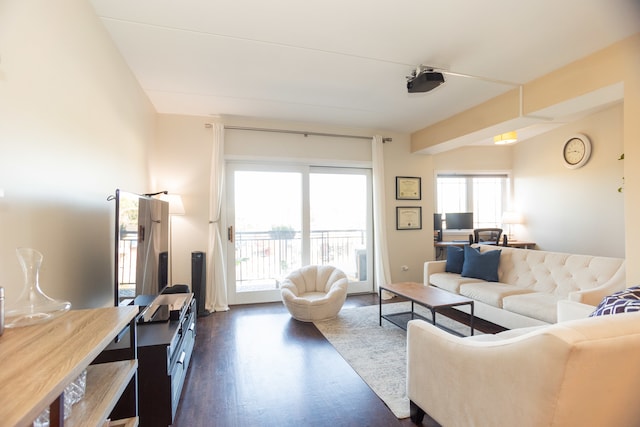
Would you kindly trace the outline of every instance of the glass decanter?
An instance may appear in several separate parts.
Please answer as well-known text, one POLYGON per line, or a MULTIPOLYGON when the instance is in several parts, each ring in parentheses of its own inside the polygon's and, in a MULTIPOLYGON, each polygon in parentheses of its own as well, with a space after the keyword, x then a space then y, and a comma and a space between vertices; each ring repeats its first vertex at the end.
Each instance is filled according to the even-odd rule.
POLYGON ((40 269, 43 259, 43 255, 35 249, 27 248, 18 248, 16 252, 24 274, 24 280, 23 289, 18 299, 6 311, 5 327, 9 328, 25 326, 48 321, 68 311, 71 307, 71 303, 67 301, 56 300, 49 297, 41 290, 39 282, 39 275, 40 269))

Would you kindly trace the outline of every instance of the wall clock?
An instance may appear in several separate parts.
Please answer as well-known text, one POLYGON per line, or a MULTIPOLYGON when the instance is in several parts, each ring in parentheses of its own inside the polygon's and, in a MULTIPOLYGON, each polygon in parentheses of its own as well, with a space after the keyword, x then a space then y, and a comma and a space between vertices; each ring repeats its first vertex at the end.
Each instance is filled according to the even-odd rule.
POLYGON ((576 169, 585 165, 589 160, 591 153, 591 141, 585 134, 576 134, 569 138, 565 143, 563 147, 563 160, 566 167, 570 169, 576 169))

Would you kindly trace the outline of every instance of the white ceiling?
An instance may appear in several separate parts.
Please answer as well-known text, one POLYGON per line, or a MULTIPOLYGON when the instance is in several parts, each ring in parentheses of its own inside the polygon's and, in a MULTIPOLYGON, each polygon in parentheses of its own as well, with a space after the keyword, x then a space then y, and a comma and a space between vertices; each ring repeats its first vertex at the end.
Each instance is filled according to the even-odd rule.
POLYGON ((249 117, 408 133, 418 130, 494 97, 515 87, 479 79, 447 75, 445 84, 428 94, 407 94, 406 77, 419 63, 463 74, 520 84, 525 83, 640 31, 640 0, 439 0, 271 0, 90 0, 121 53, 159 113, 249 117))

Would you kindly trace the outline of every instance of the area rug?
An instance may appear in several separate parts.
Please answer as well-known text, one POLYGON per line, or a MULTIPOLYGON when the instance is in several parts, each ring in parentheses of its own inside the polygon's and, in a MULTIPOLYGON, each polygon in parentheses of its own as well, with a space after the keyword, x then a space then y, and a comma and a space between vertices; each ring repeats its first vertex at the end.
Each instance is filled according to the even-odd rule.
MULTIPOLYGON (((409 417, 409 401, 406 395, 406 332, 383 318, 382 326, 379 325, 379 305, 352 308, 343 308, 337 317, 328 321, 314 322, 315 326, 359 375, 399 419, 409 417)), ((439 314, 436 318, 437 322, 464 335, 469 335, 469 327, 439 314)), ((383 314, 397 313, 410 310, 410 302, 383 304, 383 314)), ((415 311, 430 319, 430 311, 416 305, 415 311)))

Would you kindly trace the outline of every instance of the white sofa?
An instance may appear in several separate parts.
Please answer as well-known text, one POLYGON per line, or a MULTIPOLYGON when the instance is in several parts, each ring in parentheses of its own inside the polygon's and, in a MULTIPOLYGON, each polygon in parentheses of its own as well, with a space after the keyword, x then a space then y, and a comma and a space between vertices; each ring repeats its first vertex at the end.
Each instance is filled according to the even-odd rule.
MULTIPOLYGON (((640 312, 634 312, 566 321, 552 325, 508 331, 494 335, 483 335, 461 338, 448 333, 420 319, 409 322, 407 337, 407 393, 411 407, 411 419, 419 424, 425 412, 444 427, 494 427, 509 426, 530 427, 553 426, 557 427, 600 426, 635 427, 640 421, 640 407, 637 403, 637 389, 640 382, 640 364, 636 362, 640 350, 640 312)), ((573 309, 580 310, 579 303, 569 302, 573 309)), ((594 307, 585 306, 582 313, 586 313, 594 307)))
POLYGON ((478 248, 481 254, 495 250, 501 251, 498 269, 498 282, 490 282, 445 271, 446 261, 429 261, 424 263, 424 284, 433 286, 473 299, 475 316, 510 329, 552 324, 557 322, 557 305, 559 301, 569 300, 597 306, 604 297, 625 288, 625 259, 511 248, 491 245, 473 245, 478 248))

